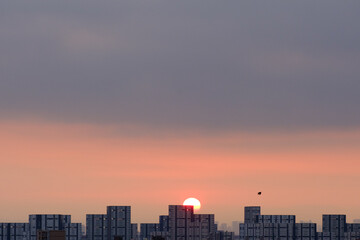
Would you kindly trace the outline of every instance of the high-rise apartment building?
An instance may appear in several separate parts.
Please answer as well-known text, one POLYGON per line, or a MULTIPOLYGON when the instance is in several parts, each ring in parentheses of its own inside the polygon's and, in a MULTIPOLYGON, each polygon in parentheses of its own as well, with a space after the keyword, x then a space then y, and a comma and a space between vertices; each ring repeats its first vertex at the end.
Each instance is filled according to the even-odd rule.
POLYGON ((66 225, 71 223, 71 217, 70 215, 50 214, 32 214, 34 215, 29 215, 29 232, 30 240, 36 240, 37 232, 39 230, 47 231, 50 230, 65 230, 66 225))
POLYGON ((169 233, 171 240, 185 240, 190 239, 191 235, 190 234, 190 228, 191 223, 194 219, 193 206, 173 205, 169 205, 169 233))
POLYGON ((215 231, 215 226, 214 215, 212 214, 194 214, 194 220, 191 224, 190 227, 190 231, 191 239, 209 239, 213 238, 216 230, 215 231))
POLYGON ((67 223, 65 226, 65 228, 66 240, 81 240, 82 236, 82 224, 80 223, 67 223))
POLYGON ((239 233, 239 238, 242 240, 293 240, 295 235, 294 230, 294 224, 282 223, 257 223, 253 224, 249 223, 251 224, 240 224, 239 233))
POLYGON ((360 238, 360 232, 345 232, 344 236, 344 240, 359 240, 360 238))
POLYGON ((295 236, 296 240, 316 240, 317 236, 317 227, 316 223, 296 223, 295 226, 295 236))
POLYGON ((129 206, 108 206, 107 209, 107 220, 108 232, 107 236, 108 240, 114 240, 116 236, 118 238, 116 239, 129 240, 131 239, 131 207, 129 206))
POLYGON ((140 226, 140 240, 147 240, 151 239, 152 235, 154 232, 158 232, 160 231, 159 224, 157 223, 141 223, 140 226))
POLYGON ((351 223, 347 224, 347 232, 345 232, 344 236, 345 240, 360 240, 360 223, 351 223))
POLYGON ((107 240, 107 235, 108 231, 107 226, 107 215, 105 214, 87 214, 86 217, 86 236, 87 240, 107 240))
POLYGON ((257 215, 258 217, 261 213, 261 209, 260 206, 246 206, 244 209, 244 223, 256 223, 257 221, 257 215))
POLYGON ((268 240, 293 240, 295 237, 295 224, 296 220, 295 215, 260 215, 260 207, 245 207, 244 222, 243 224, 239 224, 239 238, 242 240, 257 240, 261 239, 268 240))
POLYGON ((214 237, 215 231, 214 214, 194 214, 193 206, 174 205, 169 205, 169 236, 171 240, 181 240, 210 239, 214 237))
POLYGON ((345 233, 347 230, 346 219, 346 215, 334 215, 326 214, 328 215, 323 215, 322 222, 323 235, 323 239, 321 240, 340 240, 344 239, 345 233))
POLYGON ((160 215, 159 218, 159 223, 144 223, 140 224, 140 230, 139 239, 147 239, 160 238, 169 239, 169 216, 165 215, 160 215))
POLYGON ((131 223, 131 239, 133 240, 137 240, 138 238, 138 224, 136 223, 131 223))
POLYGON ((27 240, 28 238, 29 228, 29 224, 27 223, 0 223, 0 240, 27 240))
POLYGON ((347 226, 347 232, 360 232, 360 223, 348 223, 347 226))
POLYGON ((129 240, 133 238, 132 229, 134 226, 131 225, 131 206, 107 206, 107 214, 87 214, 86 219, 87 224, 86 228, 87 234, 87 240, 112 240, 116 239, 129 240))
POLYGON ((169 230, 169 216, 167 215, 160 215, 159 218, 159 230, 162 232, 168 232, 169 230))

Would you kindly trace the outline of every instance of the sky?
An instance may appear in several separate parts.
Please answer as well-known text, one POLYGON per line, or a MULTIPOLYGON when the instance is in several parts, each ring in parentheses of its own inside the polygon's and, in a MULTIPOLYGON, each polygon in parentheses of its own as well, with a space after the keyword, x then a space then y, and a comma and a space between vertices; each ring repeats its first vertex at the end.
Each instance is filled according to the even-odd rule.
POLYGON ((265 214, 297 214, 297 220, 321 222, 321 213, 347 213, 349 222, 360 217, 360 193, 357 189, 360 182, 360 56, 359 1, 318 0, 286 1, 246 0, 242 1, 192 0, 173 1, 155 0, 76 0, 51 1, 43 0, 5 0, 0 2, 0 205, 0 221, 26 221, 29 213, 58 213, 71 214, 74 221, 84 221, 86 213, 104 213, 107 205, 131 205, 133 222, 155 222, 159 214, 166 214, 168 204, 181 204, 188 197, 197 197, 202 203, 201 213, 214 213, 218 222, 243 221, 243 207, 247 205, 261 205, 265 214))

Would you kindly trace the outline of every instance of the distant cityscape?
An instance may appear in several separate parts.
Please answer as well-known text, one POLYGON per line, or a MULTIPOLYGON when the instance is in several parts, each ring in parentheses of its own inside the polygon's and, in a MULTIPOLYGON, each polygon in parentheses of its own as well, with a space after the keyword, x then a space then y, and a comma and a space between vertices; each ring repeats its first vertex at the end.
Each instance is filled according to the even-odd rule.
POLYGON ((218 225, 215 221, 215 214, 195 214, 193 206, 175 205, 169 205, 168 215, 160 215, 157 223, 131 223, 131 206, 107 206, 105 214, 86 214, 86 227, 79 223, 71 223, 71 215, 51 214, 29 214, 29 221, 24 223, 0 223, 0 240, 148 240, 152 239, 157 240, 360 240, 360 220, 353 223, 348 223, 345 215, 323 214, 322 219, 322 231, 317 231, 317 223, 310 223, 296 222, 296 215, 261 215, 261 206, 245 206, 244 211, 244 218, 243 222, 234 221, 231 227, 224 224, 218 225))

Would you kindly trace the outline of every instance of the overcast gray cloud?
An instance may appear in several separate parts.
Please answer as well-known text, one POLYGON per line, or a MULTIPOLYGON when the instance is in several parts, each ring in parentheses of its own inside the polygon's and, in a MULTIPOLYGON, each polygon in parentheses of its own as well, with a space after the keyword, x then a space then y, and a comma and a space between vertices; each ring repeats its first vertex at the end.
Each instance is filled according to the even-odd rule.
POLYGON ((256 1, 252 0, 244 1, 136 1, 94 0, 62 1, 0 1, 0 119, 35 116, 52 120, 106 123, 133 123, 151 126, 221 129, 225 128, 250 129, 341 127, 358 127, 360 123, 360 56, 359 1, 256 1))

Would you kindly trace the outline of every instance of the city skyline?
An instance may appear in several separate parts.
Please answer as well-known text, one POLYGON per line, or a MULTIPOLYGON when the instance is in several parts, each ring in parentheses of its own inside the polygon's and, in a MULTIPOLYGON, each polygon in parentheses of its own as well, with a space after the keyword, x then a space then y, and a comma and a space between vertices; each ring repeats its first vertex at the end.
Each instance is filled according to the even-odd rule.
POLYGON ((289 1, 243 0, 239 1, 195 0, 170 1, 162 0, 69 0, 57 1, 35 0, 2 0, 0 7, 0 221, 18 221, 33 213, 70 213, 77 222, 85 222, 84 212, 103 213, 103 206, 115 205, 134 206, 133 219, 139 222, 152 222, 157 214, 167 214, 167 203, 180 204, 188 197, 198 198, 202 204, 201 213, 214 213, 219 222, 230 223, 242 216, 243 206, 263 206, 265 213, 296 214, 299 220, 320 222, 322 213, 346 214, 350 219, 359 219, 360 149, 360 44, 360 1, 314 0, 289 1))
MULTIPOLYGON (((338 222, 343 224, 342 231, 349 232, 353 231, 356 235, 353 237, 360 237, 360 226, 359 219, 349 220, 345 214, 332 214, 326 213, 322 214, 322 223, 310 221, 299 221, 296 215, 280 214, 264 214, 260 206, 245 206, 243 215, 241 220, 233 221, 231 225, 217 221, 215 214, 211 213, 200 213, 195 208, 196 205, 168 205, 168 215, 157 215, 158 220, 147 223, 145 222, 137 222, 133 220, 131 206, 117 206, 107 206, 105 213, 98 214, 86 213, 86 222, 82 223, 77 223, 72 220, 72 215, 56 214, 30 214, 28 217, 28 222, 23 221, 18 223, 10 222, 8 223, 4 222, 0 223, 6 225, 15 225, 21 231, 30 231, 24 235, 32 239, 36 239, 36 230, 48 231, 49 230, 66 230, 66 234, 69 240, 77 240, 86 235, 87 240, 114 238, 110 233, 108 226, 113 226, 111 222, 115 222, 119 224, 117 219, 124 222, 124 225, 118 225, 115 229, 123 229, 123 233, 130 239, 141 237, 150 236, 152 232, 158 232, 159 234, 171 231, 171 218, 177 217, 184 218, 178 211, 190 211, 192 214, 185 218, 192 222, 197 219, 206 219, 206 222, 211 221, 214 226, 209 228, 212 231, 228 231, 235 232, 235 236, 239 236, 239 227, 240 232, 247 228, 260 224, 288 224, 287 228, 296 228, 293 231, 298 227, 313 228, 313 233, 309 236, 317 240, 317 235, 323 232, 330 232, 339 231, 339 227, 333 222, 338 222), (139 237, 135 232, 140 233, 139 237), (100 233, 97 229, 101 229, 100 233)), ((282 228, 286 225, 278 225, 282 228)), ((19 237, 23 234, 18 233, 19 237)))
MULTIPOLYGON (((219 224, 218 227, 221 231, 221 225, 233 228, 232 226, 235 222, 240 223, 253 222, 253 216, 260 215, 268 216, 272 215, 277 216, 283 215, 286 216, 290 216, 288 212, 275 213, 270 209, 261 209, 261 214, 260 211, 261 206, 251 205, 253 206, 240 206, 244 209, 238 215, 238 217, 227 222, 222 222, 215 218, 215 223, 219 224), (246 208, 250 209, 257 208, 256 213, 246 213, 246 208), (246 214, 251 217, 246 218, 246 214)), ((33 216, 42 215, 58 215, 64 216, 67 220, 65 221, 69 223, 71 222, 70 218, 76 222, 81 222, 85 227, 87 219, 86 215, 102 216, 104 211, 96 212, 85 212, 82 218, 73 218, 73 215, 69 212, 66 213, 62 212, 51 212, 42 211, 38 212, 33 212, 27 215, 27 219, 33 216)), ((155 222, 159 216, 163 216, 166 212, 159 213, 155 216, 153 216, 151 220, 147 220, 143 221, 137 218, 133 216, 134 210, 135 209, 133 205, 126 205, 128 207, 132 208, 130 216, 134 223, 144 223, 148 224, 155 222)), ((322 227, 321 223, 316 221, 313 219, 307 219, 305 220, 297 217, 296 220, 300 223, 317 223, 318 227, 322 227)), ((340 215, 349 216, 349 214, 336 212, 324 212, 317 218, 323 221, 322 216, 325 215, 340 215)), ((356 218, 347 218, 347 223, 360 223, 360 216, 353 216, 356 218)), ((194 209, 194 214, 214 214, 214 212, 205 211, 200 209, 194 209)), ((2 219, 0 222, 7 223, 13 223, 17 222, 20 223, 24 223, 26 219, 14 221, 9 221, 2 219)), ((174 205, 179 206, 186 206, 182 204, 171 204, 166 206, 166 210, 168 210, 168 206, 174 205)), ((110 205, 109 204, 108 208, 112 206, 114 207, 118 206, 121 207, 125 207, 125 205, 110 205)), ((299 215, 290 210, 292 216, 299 216, 299 215)), ((137 215, 142 215, 138 213, 137 215)))

